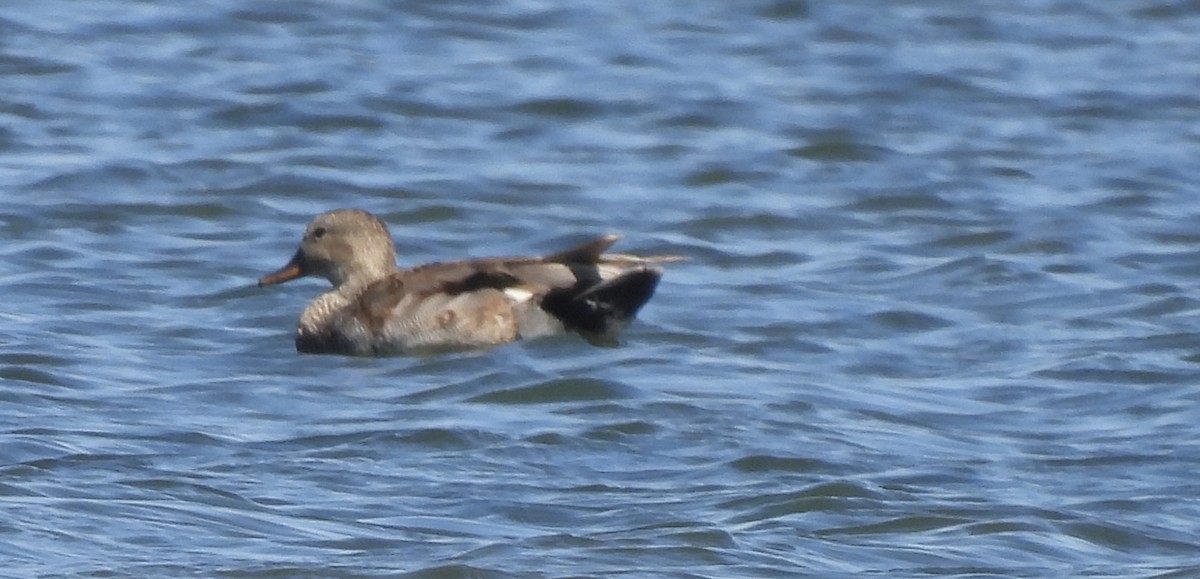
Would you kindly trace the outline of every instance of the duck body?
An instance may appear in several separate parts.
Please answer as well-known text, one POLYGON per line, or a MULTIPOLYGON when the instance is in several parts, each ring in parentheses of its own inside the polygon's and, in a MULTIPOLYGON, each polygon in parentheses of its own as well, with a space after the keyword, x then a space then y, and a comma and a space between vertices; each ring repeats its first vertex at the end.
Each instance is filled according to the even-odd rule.
POLYGON ((296 349, 303 353, 325 353, 367 356, 422 353, 484 348, 520 340, 574 331, 595 344, 614 344, 621 329, 653 295, 663 270, 656 264, 680 259, 672 256, 645 257, 603 253, 619 238, 614 235, 603 236, 565 251, 542 257, 503 257, 433 263, 403 270, 397 268, 393 240, 382 221, 362 210, 339 209, 316 216, 309 224, 296 255, 283 268, 259 280, 259 286, 278 284, 310 274, 327 278, 334 288, 314 300, 301 315, 296 334, 296 349))

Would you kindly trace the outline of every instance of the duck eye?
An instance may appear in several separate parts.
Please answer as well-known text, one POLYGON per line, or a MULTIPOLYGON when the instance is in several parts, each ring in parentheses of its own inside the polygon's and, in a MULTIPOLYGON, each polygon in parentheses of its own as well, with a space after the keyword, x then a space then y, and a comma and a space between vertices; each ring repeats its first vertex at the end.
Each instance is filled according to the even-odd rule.
POLYGON ((327 231, 324 227, 317 227, 311 232, 311 236, 315 239, 319 239, 325 235, 327 231))

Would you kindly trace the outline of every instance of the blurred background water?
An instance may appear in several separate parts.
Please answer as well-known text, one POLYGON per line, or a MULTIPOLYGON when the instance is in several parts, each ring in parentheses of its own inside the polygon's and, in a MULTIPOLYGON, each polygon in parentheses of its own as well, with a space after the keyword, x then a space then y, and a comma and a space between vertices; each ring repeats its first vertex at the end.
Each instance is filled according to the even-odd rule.
POLYGON ((1200 262, 1200 3, 1183 0, 913 2, 768 0, 717 2, 381 1, 254 3, 6 0, 0 11, 0 571, 12 577, 488 577, 1097 576, 1192 577, 1200 575, 1200 343, 1196 291, 1200 262), (295 354, 291 334, 302 307, 324 287, 316 280, 259 290, 252 282, 285 262, 312 214, 343 205, 369 209, 391 224, 403 264, 467 256, 550 252, 592 233, 623 232, 619 250, 683 254, 619 349, 598 349, 569 337, 444 357, 365 359, 295 354))

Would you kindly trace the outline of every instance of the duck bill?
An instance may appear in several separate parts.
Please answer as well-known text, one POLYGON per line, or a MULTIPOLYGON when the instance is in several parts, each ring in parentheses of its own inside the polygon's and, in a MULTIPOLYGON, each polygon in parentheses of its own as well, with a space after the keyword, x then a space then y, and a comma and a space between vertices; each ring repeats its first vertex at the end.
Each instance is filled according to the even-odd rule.
POLYGON ((309 274, 301 252, 299 250, 287 264, 278 270, 261 278, 258 282, 259 287, 283 283, 309 274))

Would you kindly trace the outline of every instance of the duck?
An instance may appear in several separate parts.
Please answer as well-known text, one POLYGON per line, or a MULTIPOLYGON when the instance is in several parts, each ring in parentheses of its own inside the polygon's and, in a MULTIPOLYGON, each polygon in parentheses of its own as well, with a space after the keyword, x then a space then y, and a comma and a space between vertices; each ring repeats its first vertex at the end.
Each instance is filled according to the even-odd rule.
POLYGON ((405 269, 398 268, 394 240, 385 222, 363 209, 341 208, 317 215, 309 222, 294 256, 280 269, 259 279, 258 287, 271 286, 307 276, 325 277, 333 288, 315 299, 301 313, 295 335, 296 351, 306 354, 337 354, 359 356, 430 354, 448 351, 485 349, 513 342, 566 333, 576 333, 595 346, 616 346, 619 334, 653 295, 664 271, 660 264, 683 260, 678 256, 640 256, 605 252, 621 237, 610 233, 546 256, 496 257, 436 262, 405 269))

